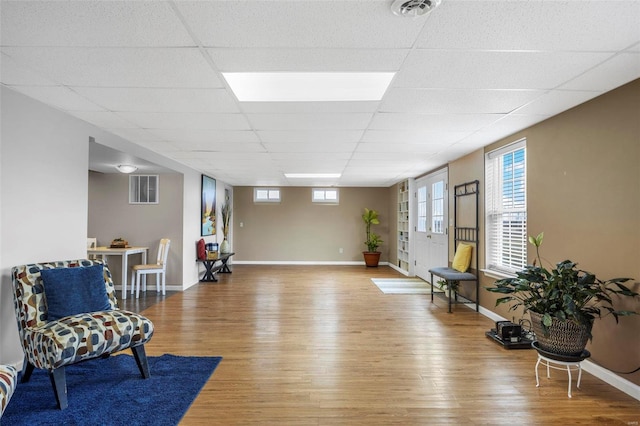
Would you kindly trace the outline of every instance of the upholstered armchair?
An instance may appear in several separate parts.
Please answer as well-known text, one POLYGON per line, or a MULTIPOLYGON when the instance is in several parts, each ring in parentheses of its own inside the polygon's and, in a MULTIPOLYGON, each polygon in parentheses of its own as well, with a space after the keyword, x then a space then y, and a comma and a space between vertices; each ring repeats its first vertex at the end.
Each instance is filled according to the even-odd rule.
POLYGON ((0 365, 0 419, 16 387, 17 383, 17 372, 15 368, 11 366, 7 365, 0 365))
POLYGON ((21 381, 27 382, 35 368, 48 370, 59 408, 64 410, 68 406, 65 373, 65 366, 87 360, 104 356, 130 348, 134 356, 143 378, 150 377, 144 345, 153 336, 153 323, 142 315, 119 309, 111 274, 104 260, 82 259, 22 265, 12 268, 12 277, 14 288, 14 301, 20 338, 25 357, 21 381))

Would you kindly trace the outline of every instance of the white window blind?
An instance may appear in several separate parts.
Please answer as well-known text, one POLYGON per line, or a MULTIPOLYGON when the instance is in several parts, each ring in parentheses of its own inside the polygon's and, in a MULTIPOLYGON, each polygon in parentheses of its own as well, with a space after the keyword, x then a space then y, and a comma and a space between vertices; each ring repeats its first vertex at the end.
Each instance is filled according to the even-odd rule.
POLYGON ((488 153, 485 158, 486 184, 486 265, 487 269, 510 274, 523 269, 527 262, 527 234, 526 171, 526 140, 519 141, 488 153))

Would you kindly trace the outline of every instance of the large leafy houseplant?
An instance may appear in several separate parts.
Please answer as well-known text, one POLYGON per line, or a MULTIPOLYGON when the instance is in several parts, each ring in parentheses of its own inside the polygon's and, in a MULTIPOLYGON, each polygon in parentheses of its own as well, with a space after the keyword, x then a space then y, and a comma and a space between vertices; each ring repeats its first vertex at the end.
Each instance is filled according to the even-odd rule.
POLYGON ((380 236, 371 231, 371 226, 379 224, 378 213, 376 210, 365 208, 363 213, 362 218, 365 224, 366 236, 366 241, 363 243, 367 246, 368 252, 377 252, 378 247, 383 241, 380 236))
MULTIPOLYGON (((510 310, 523 306, 525 310, 539 315, 532 315, 532 324, 535 317, 540 317, 540 324, 533 324, 534 330, 539 326, 544 336, 549 337, 552 325, 558 322, 571 322, 585 327, 586 337, 592 339, 591 328, 595 319, 611 314, 618 323, 619 316, 637 314, 633 311, 617 310, 613 307, 613 295, 634 297, 639 295, 624 285, 631 278, 616 278, 604 281, 597 278, 594 274, 577 268, 577 264, 569 260, 565 260, 556 264, 555 268, 549 269, 542 266, 539 250, 543 239, 543 232, 536 237, 529 237, 529 242, 536 247, 536 258, 532 265, 528 265, 514 277, 499 280, 494 283, 494 287, 484 287, 489 291, 506 295, 496 300, 496 305, 514 302, 510 310)), ((539 341, 541 336, 537 336, 539 341)))
POLYGON ((365 224, 366 235, 366 239, 364 243, 367 247, 367 251, 363 252, 365 263, 367 267, 374 267, 378 266, 381 254, 378 250, 379 245, 383 242, 379 235, 371 231, 371 227, 380 223, 378 216, 378 212, 376 210, 365 208, 362 217, 365 224))

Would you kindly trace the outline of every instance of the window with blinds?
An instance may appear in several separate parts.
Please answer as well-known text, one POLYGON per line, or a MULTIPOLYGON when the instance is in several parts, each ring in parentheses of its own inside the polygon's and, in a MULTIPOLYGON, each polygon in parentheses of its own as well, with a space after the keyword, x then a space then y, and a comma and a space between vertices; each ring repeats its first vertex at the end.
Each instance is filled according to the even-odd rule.
POLYGON ((159 204, 159 175, 129 175, 129 204, 159 204))
POLYGON ((527 262, 527 214, 526 191, 526 140, 523 139, 486 154, 485 163, 486 200, 485 204, 486 214, 486 269, 511 274, 524 268, 527 262))

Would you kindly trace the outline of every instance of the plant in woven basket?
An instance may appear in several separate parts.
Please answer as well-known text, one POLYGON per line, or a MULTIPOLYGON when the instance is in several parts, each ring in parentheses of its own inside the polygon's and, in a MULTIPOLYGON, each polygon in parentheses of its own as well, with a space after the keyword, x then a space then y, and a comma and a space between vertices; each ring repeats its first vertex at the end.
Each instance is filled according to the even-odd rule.
POLYGON ((604 281, 597 278, 594 274, 577 268, 577 264, 569 260, 565 260, 556 264, 555 268, 549 269, 542 266, 539 249, 543 239, 543 232, 536 237, 529 237, 529 242, 536 247, 536 258, 533 265, 528 265, 513 278, 502 279, 495 282, 493 287, 484 287, 489 291, 507 295, 496 300, 496 306, 505 303, 514 302, 510 310, 523 306, 526 311, 532 312, 532 325, 535 331, 537 325, 544 335, 549 337, 551 326, 558 322, 569 322, 587 327, 585 341, 592 338, 591 328, 595 319, 611 314, 618 323, 619 316, 635 315, 637 312, 625 310, 616 310, 613 305, 613 295, 635 297, 639 295, 624 285, 630 278, 616 278, 604 281))

